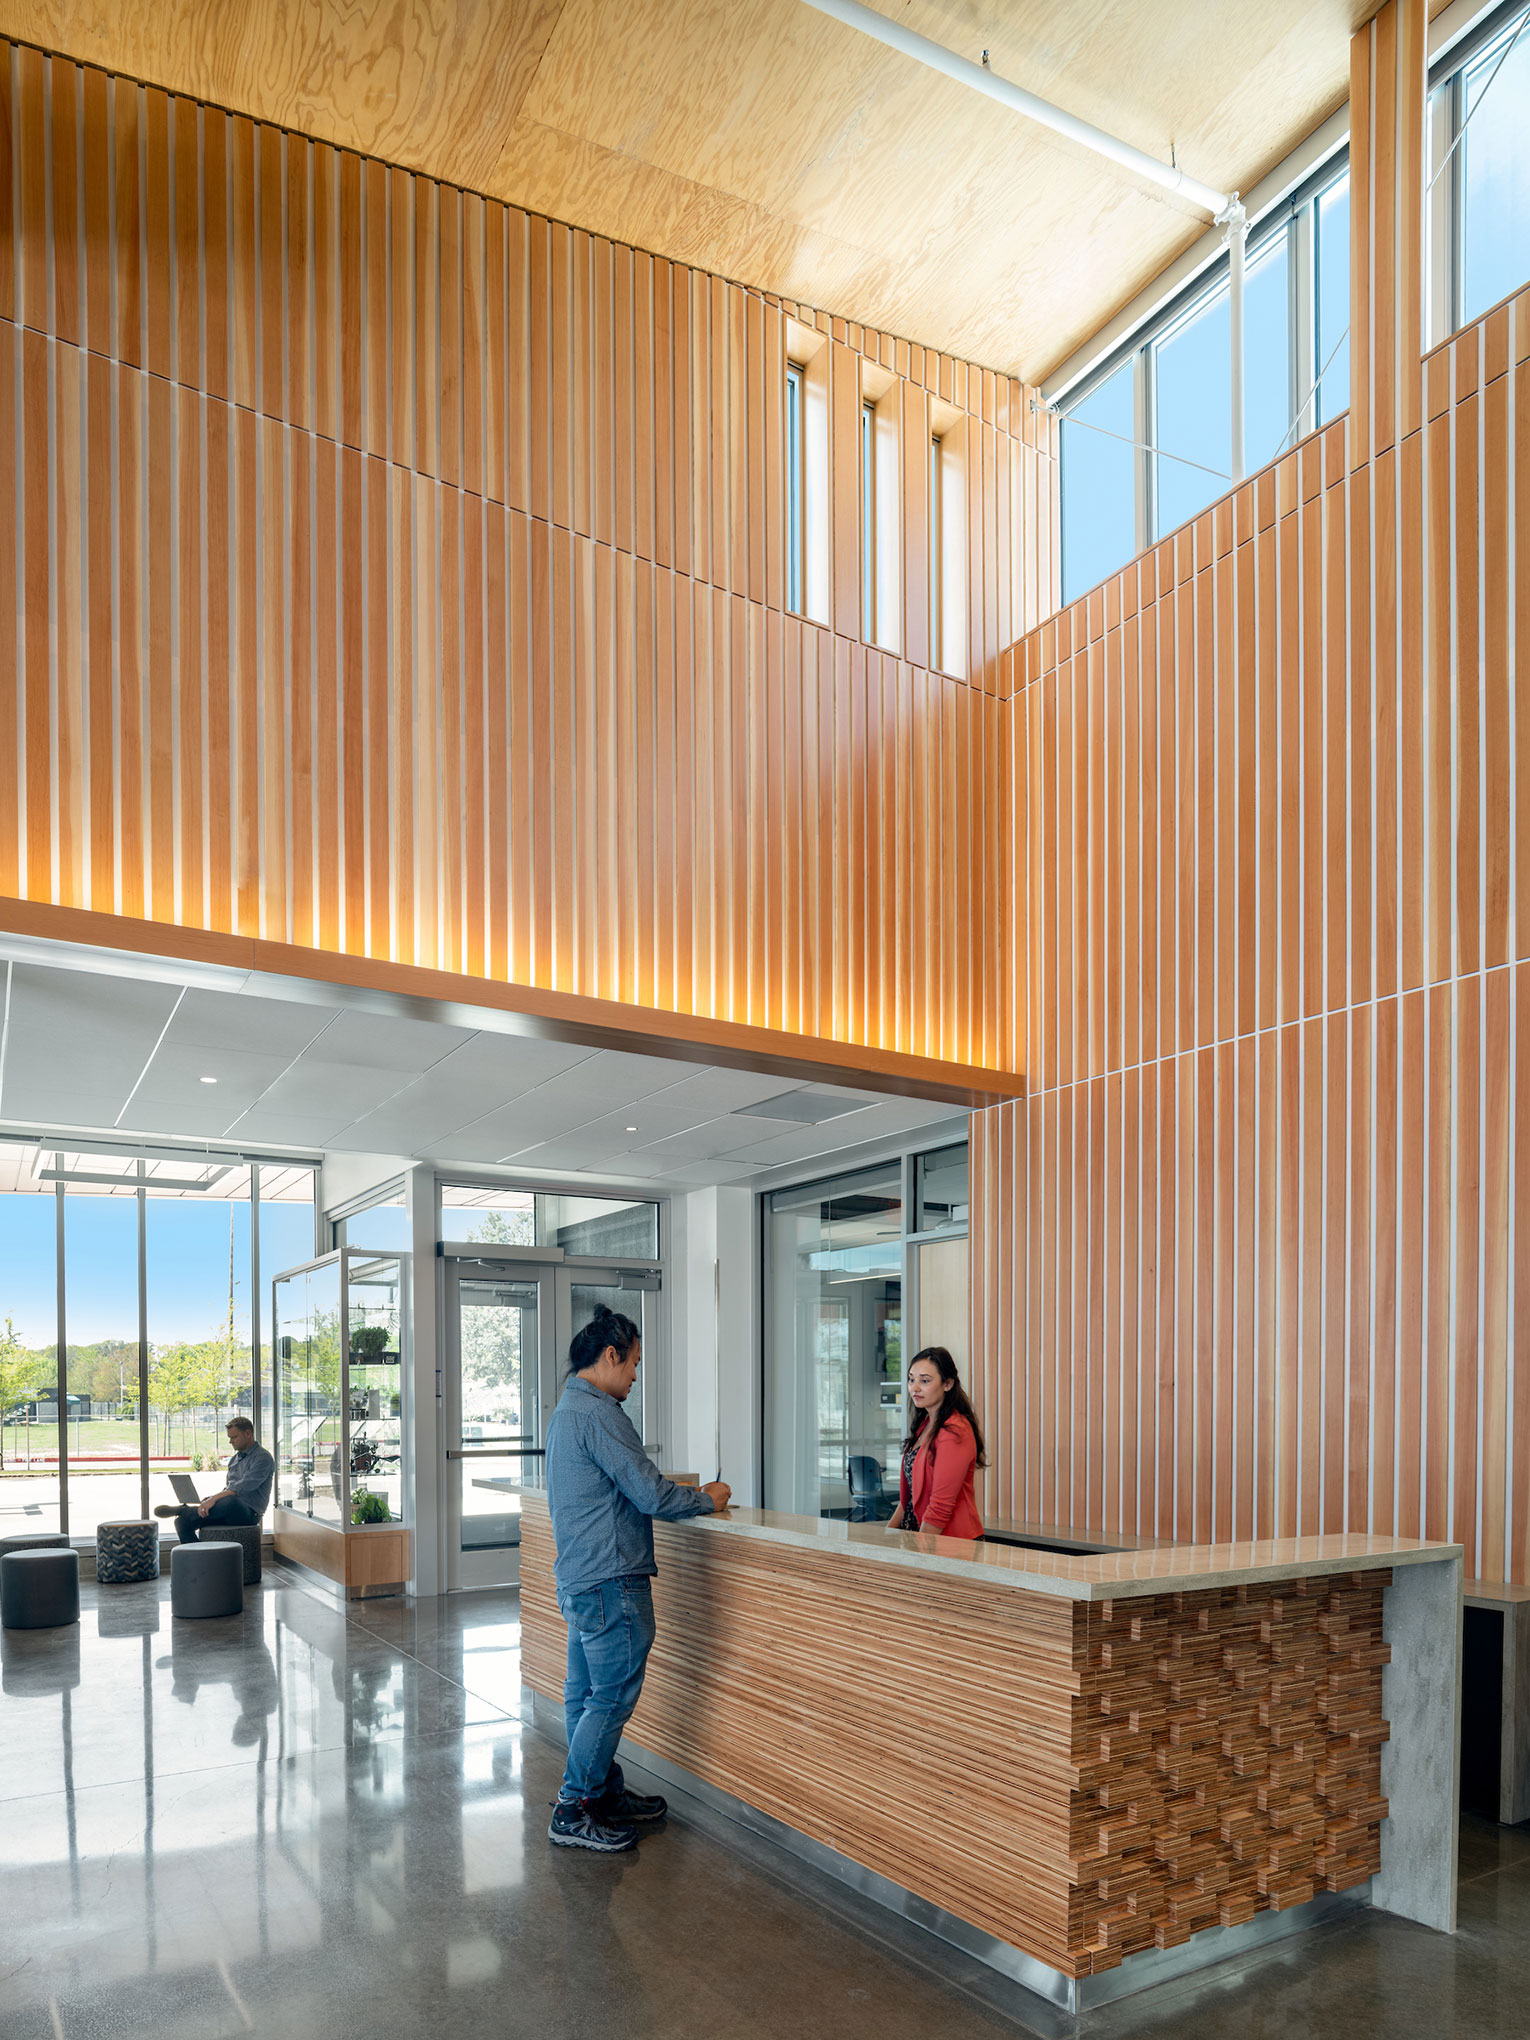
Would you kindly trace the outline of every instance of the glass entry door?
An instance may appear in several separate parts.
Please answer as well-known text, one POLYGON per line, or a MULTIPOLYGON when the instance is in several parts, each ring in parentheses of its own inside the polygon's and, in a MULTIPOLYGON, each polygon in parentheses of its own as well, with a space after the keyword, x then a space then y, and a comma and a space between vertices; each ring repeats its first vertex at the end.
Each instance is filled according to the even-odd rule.
POLYGON ((553 1270, 536 1264, 446 1261, 447 1348, 442 1395, 446 1435, 447 1573, 450 1589, 512 1582, 518 1577, 519 1499, 513 1490, 524 1477, 538 1478, 547 1399, 555 1384, 553 1270))
MULTIPOLYGON (((561 1326, 566 1326, 558 1351, 565 1361, 572 1338, 591 1321, 602 1305, 635 1321, 646 1343, 649 1326, 644 1307, 648 1292, 635 1284, 651 1282, 656 1291, 660 1278, 635 1275, 612 1268, 566 1265, 558 1269, 561 1326)), ((646 1359, 623 1408, 654 1457, 660 1456, 661 1443, 645 1425, 645 1412, 651 1408, 651 1400, 645 1400, 646 1359)))
MULTIPOLYGON (((647 1334, 647 1297, 660 1286, 659 1274, 596 1264, 546 1262, 489 1248, 480 1259, 448 1252, 443 1258, 446 1330, 442 1392, 445 1444, 446 1548, 448 1589, 515 1583, 519 1578, 520 1483, 541 1480, 546 1427, 562 1388, 570 1342, 603 1304, 626 1315, 647 1334)), ((625 1409, 656 1459, 661 1445, 646 1430, 642 1372, 625 1409)))

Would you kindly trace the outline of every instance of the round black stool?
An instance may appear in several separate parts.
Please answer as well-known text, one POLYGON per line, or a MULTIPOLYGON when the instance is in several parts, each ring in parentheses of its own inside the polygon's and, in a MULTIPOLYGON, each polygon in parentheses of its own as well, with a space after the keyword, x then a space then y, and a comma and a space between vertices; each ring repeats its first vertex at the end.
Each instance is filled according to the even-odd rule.
POLYGON ((69 1541, 66 1535, 53 1533, 17 1533, 0 1537, 0 1558, 12 1552, 39 1549, 69 1549, 69 1541))
POLYGON ((50 1548, 9 1553, 0 1559, 0 1626, 10 1629, 29 1629, 67 1626, 79 1620, 79 1561, 77 1552, 50 1548))
POLYGON ((177 1546, 171 1556, 171 1603, 173 1617, 195 1619, 222 1617, 240 1613, 244 1607, 243 1580, 244 1558, 241 1545, 231 1542, 204 1542, 200 1540, 177 1546))

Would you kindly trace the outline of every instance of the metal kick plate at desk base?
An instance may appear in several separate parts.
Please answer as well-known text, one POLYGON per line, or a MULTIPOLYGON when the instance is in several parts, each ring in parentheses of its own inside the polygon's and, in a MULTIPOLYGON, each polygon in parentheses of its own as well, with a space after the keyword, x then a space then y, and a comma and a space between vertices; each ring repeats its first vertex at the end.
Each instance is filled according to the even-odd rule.
MULTIPOLYGON (((958 1949, 1046 2001, 1069 2012, 1078 2012, 1184 1976, 1357 1911, 1370 1903, 1370 1882, 1278 1912, 1267 1911, 1238 1926, 1205 1928, 1180 1948, 1143 1950, 1111 1969, 1076 1980, 929 1902, 852 1859, 624 1738, 617 1752, 625 1770, 644 1773, 669 1796, 674 1813, 715 1834, 718 1817, 738 1825, 958 1949)), ((552 1743, 567 1747, 563 1709, 526 1685, 521 1686, 521 1718, 552 1743)))

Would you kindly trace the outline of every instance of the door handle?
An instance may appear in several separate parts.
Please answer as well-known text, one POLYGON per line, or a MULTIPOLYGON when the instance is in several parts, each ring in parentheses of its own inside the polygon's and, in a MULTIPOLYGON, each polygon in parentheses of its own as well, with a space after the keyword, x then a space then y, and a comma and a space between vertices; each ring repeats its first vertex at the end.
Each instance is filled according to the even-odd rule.
POLYGON ((513 1447, 502 1449, 478 1449, 474 1450, 448 1449, 445 1456, 450 1461, 457 1461, 487 1458, 521 1457, 525 1458, 546 1456, 543 1448, 513 1447))

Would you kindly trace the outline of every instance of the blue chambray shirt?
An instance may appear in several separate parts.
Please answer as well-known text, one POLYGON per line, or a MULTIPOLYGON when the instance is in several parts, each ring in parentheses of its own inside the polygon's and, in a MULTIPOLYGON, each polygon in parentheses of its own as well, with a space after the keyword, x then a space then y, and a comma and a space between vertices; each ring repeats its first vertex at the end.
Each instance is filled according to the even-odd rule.
POLYGON ((256 1517, 263 1515, 269 1500, 275 1466, 273 1456, 257 1443, 231 1457, 228 1463, 225 1485, 232 1490, 235 1498, 246 1505, 256 1517))
POLYGON ((711 1497, 699 1490, 677 1485, 655 1469, 621 1403, 577 1374, 570 1376, 548 1426, 545 1461, 548 1498, 557 1551, 554 1578, 560 1599, 623 1576, 656 1574, 651 1518, 679 1519, 714 1512, 711 1497))

